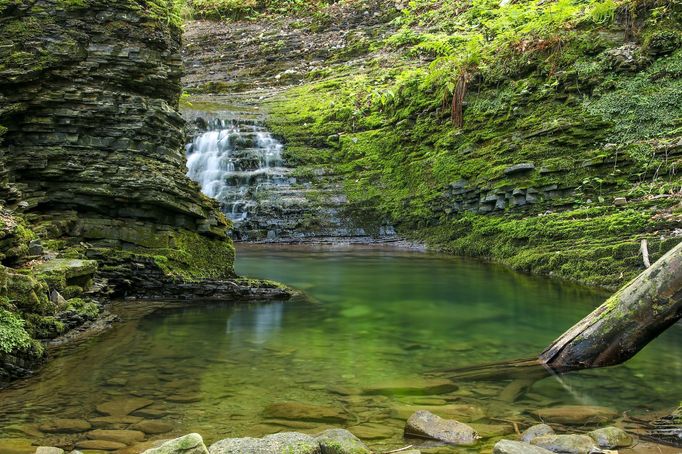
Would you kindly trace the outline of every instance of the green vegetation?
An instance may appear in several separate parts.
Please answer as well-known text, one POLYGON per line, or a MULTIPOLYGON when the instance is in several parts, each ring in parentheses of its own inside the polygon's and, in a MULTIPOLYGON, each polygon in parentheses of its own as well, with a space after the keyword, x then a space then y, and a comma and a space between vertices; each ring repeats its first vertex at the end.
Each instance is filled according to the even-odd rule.
POLYGON ((505 263, 517 269, 549 274, 596 285, 617 286, 641 270, 638 240, 649 238, 655 258, 680 240, 668 236, 680 218, 678 191, 682 185, 678 175, 682 88, 680 39, 681 5, 678 1, 634 2, 560 0, 556 2, 503 2, 487 0, 449 2, 413 0, 393 24, 395 31, 382 41, 372 42, 364 70, 340 66, 323 74, 310 74, 307 84, 287 90, 270 108, 272 129, 287 140, 288 160, 299 165, 301 175, 321 167, 344 177, 350 215, 367 223, 392 223, 405 235, 454 253, 477 256, 505 263), (613 206, 617 197, 626 198, 626 208, 613 206), (521 163, 528 171, 512 170, 521 163))
POLYGON ((298 15, 303 13, 318 12, 335 1, 323 0, 187 0, 185 14, 197 18, 234 20, 243 19, 253 19, 267 15, 298 15))
POLYGON ((16 350, 20 350, 28 348, 31 344, 31 338, 24 328, 24 322, 15 314, 4 309, 0 309, 0 353, 8 354, 16 350))

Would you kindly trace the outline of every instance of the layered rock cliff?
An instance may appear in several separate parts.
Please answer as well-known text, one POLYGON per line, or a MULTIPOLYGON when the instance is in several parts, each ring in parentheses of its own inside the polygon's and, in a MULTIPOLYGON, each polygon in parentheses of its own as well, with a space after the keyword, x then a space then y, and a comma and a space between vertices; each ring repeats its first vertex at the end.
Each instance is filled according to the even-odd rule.
POLYGON ((200 296, 252 294, 248 283, 216 281, 233 277, 234 248, 227 236, 229 224, 214 201, 202 195, 197 185, 185 176, 184 121, 177 112, 182 64, 179 53, 181 34, 176 2, 161 0, 67 0, 4 0, 0 2, 0 230, 0 363, 0 379, 24 373, 29 360, 42 356, 42 347, 34 340, 52 338, 96 316, 101 307, 92 299, 108 295, 187 297, 199 292, 200 296), (208 286, 192 285, 212 279, 208 286))

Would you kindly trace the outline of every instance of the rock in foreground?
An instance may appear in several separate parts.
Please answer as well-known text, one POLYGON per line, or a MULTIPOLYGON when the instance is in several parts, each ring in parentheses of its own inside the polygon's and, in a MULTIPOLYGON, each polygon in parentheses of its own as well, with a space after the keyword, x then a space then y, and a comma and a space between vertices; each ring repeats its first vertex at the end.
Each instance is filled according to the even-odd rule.
POLYGON ((508 440, 500 440, 494 447, 493 454, 549 454, 553 452, 541 447, 531 445, 527 443, 508 440))
POLYGON ((147 450, 142 454, 208 454, 208 451, 204 443, 202 438, 199 434, 194 433, 169 441, 156 448, 147 450))
POLYGON ((446 443, 458 445, 472 445, 480 438, 474 429, 467 425, 454 420, 449 420, 443 419, 427 411, 418 411, 411 416, 406 423, 405 430, 405 435, 436 440, 446 443))
POLYGON ((363 442, 350 432, 344 429, 329 429, 319 434, 315 439, 319 443, 322 454, 371 454, 370 450, 363 442))
POLYGON ((625 447, 629 446, 633 444, 633 438, 620 428, 611 426, 589 432, 588 434, 597 444, 601 448, 611 449, 625 447))
POLYGON ((209 447, 209 454, 241 454, 245 453, 254 454, 278 454, 291 452, 297 454, 322 454, 320 444, 311 436, 299 433, 291 432, 284 432, 266 436, 262 438, 231 438, 222 440, 215 443, 209 447))
POLYGON ((569 454, 588 454, 594 451, 599 452, 593 439, 586 435, 544 435, 533 439, 531 443, 533 445, 541 447, 556 453, 569 454))

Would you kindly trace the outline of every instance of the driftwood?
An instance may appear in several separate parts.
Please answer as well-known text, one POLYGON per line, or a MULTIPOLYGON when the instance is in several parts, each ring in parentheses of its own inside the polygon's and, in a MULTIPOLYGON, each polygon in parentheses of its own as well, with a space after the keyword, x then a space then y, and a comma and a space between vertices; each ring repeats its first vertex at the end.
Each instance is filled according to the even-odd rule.
POLYGON ((491 381, 512 380, 502 391, 499 398, 506 401, 513 401, 522 395, 537 381, 549 376, 582 369, 607 366, 619 364, 631 358, 652 340, 682 318, 682 243, 680 243, 612 296, 603 304, 557 339, 536 358, 488 364, 450 370, 449 375, 457 381, 491 381))
POLYGON ((682 243, 680 243, 611 297, 607 301, 561 336, 540 355, 540 361, 552 369, 559 372, 620 364, 633 356, 651 341, 679 320, 682 316, 682 243))

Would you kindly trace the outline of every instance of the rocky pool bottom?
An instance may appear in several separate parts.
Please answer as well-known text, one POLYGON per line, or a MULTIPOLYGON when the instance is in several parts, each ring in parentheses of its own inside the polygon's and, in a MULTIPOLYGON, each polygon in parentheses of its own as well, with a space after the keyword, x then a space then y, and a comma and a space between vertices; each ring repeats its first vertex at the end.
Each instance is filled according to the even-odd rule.
MULTIPOLYGON (((564 283, 520 275, 495 266, 436 255, 391 250, 270 248, 242 248, 239 252, 239 273, 278 280, 306 291, 312 301, 242 305, 208 303, 189 305, 159 304, 155 312, 122 302, 123 322, 105 334, 65 348, 38 375, 0 392, 0 453, 33 453, 38 445, 93 452, 139 453, 162 440, 200 432, 207 446, 225 438, 262 437, 282 431, 314 435, 331 428, 346 428, 377 453, 414 444, 403 436, 406 422, 414 413, 423 410, 468 424, 482 437, 474 446, 428 448, 421 452, 490 452, 499 438, 518 438, 517 432, 547 421, 558 434, 584 433, 613 424, 639 434, 646 423, 677 407, 682 390, 682 330, 675 326, 624 366, 545 378, 514 403, 501 399, 501 391, 511 382, 508 378, 482 382, 454 380, 450 369, 533 355, 602 300, 606 295, 564 283)), ((679 452, 641 444, 620 452, 679 452)))

